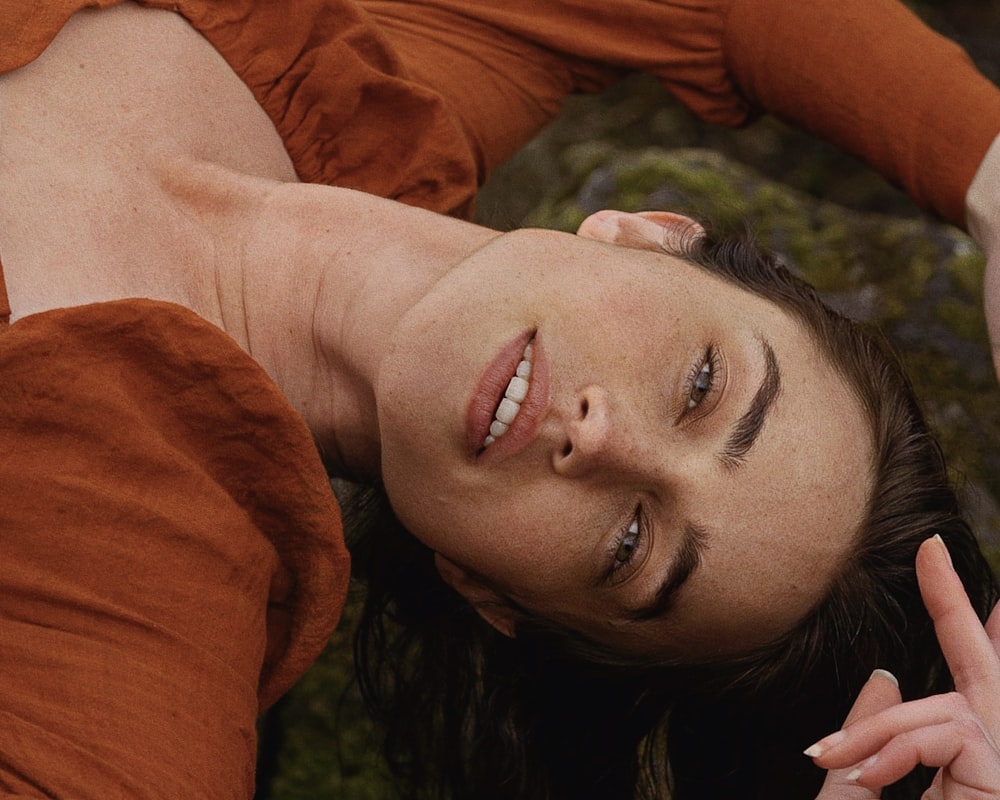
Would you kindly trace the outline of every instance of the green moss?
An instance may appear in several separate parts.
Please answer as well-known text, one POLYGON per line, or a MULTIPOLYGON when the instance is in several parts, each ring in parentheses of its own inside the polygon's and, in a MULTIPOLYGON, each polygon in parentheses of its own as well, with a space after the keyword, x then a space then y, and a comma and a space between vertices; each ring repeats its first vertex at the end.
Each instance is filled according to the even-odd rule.
POLYGON ((953 256, 946 262, 946 269, 952 285, 956 292, 971 297, 981 297, 985 265, 985 258, 979 251, 971 250, 953 256))
POLYGON ((380 748, 374 728, 364 709, 354 681, 353 661, 350 643, 356 618, 360 607, 358 598, 352 598, 345 610, 341 623, 323 654, 275 710, 278 719, 274 720, 281 732, 279 750, 269 755, 276 760, 276 771, 269 787, 269 800, 315 800, 319 798, 349 798, 353 800, 384 800, 392 796, 386 770, 380 759, 380 748))
POLYGON ((985 317, 980 306, 966 302, 954 297, 945 297, 939 301, 936 310, 936 317, 952 331, 965 340, 974 342, 986 340, 987 332, 985 317))

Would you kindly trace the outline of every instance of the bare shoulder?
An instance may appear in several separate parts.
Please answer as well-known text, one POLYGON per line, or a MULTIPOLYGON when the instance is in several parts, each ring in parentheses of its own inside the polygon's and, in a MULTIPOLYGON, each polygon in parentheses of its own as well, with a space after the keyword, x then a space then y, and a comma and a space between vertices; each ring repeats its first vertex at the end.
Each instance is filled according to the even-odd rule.
POLYGON ((170 270, 201 257, 198 227, 162 186, 163 164, 188 159, 216 163, 231 170, 283 180, 295 180, 295 173, 275 129, 246 86, 205 39, 176 14, 125 3, 108 9, 82 11, 73 16, 37 61, 0 78, 0 256, 15 317, 49 307, 143 293, 142 284, 152 279, 162 284, 145 290, 147 297, 178 290, 170 270))

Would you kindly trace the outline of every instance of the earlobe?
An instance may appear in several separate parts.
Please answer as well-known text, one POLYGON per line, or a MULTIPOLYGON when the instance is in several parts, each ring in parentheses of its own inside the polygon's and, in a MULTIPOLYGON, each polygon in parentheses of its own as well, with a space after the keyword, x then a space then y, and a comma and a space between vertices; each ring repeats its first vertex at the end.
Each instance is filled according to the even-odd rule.
POLYGON ((483 583, 481 579, 436 552, 435 564, 443 580, 465 598, 483 619, 499 632, 508 637, 514 638, 516 633, 516 613, 503 596, 483 583))
POLYGON ((671 212, 659 211, 647 211, 635 213, 610 210, 602 210, 590 215, 578 228, 577 235, 622 246, 663 252, 673 255, 683 256, 691 251, 694 244, 705 237, 705 229, 698 223, 689 217, 671 212))

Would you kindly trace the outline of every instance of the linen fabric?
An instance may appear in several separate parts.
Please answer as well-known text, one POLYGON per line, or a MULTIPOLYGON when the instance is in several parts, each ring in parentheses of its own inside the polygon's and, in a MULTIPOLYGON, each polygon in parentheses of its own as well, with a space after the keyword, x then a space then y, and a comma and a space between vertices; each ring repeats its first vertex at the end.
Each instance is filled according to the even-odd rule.
MULTIPOLYGON (((339 514, 309 432, 267 375, 225 334, 177 305, 135 300, 53 311, 24 318, 0 335, 0 569, 5 577, 0 616, 0 797, 248 798, 252 796, 256 716, 309 667, 337 622, 349 578, 339 514)), ((891 0, 622 0, 616 3, 460 0, 145 0, 147 6, 176 11, 209 40, 249 87, 281 136, 301 180, 355 188, 448 214, 470 216, 476 190, 489 173, 554 116, 567 93, 599 91, 634 69, 652 72, 701 118, 741 126, 769 109, 864 157, 924 205, 962 225, 965 192, 1000 123, 1000 92, 975 71, 964 53, 891 0)), ((0 74, 37 58, 72 14, 121 0, 0 0, 0 74)), ((0 277, 0 331, 10 315, 0 277)))
MULTIPOLYGON (((567 93, 598 91, 634 69, 650 72, 701 118, 725 125, 742 125, 766 110, 775 113, 868 160, 889 179, 903 186, 921 205, 963 226, 965 193, 989 145, 1000 130, 1000 91, 977 71, 960 47, 930 30, 897 0, 816 0, 807 4, 775 0, 551 0, 296 0, 282 3, 275 0, 142 0, 145 5, 177 11, 203 34, 241 77, 273 121, 302 180, 354 188, 444 213, 469 216, 476 190, 492 170, 556 115, 567 93)), ((0 72, 11 71, 36 57, 77 9, 113 5, 121 0, 0 0, 0 72)))
POLYGON ((250 798, 253 794, 257 715, 296 680, 318 655, 338 621, 350 574, 339 514, 310 432, 263 370, 223 332, 178 305, 136 300, 69 308, 25 317, 0 335, 0 569, 4 578, 0 609, 0 797, 131 798, 250 798))

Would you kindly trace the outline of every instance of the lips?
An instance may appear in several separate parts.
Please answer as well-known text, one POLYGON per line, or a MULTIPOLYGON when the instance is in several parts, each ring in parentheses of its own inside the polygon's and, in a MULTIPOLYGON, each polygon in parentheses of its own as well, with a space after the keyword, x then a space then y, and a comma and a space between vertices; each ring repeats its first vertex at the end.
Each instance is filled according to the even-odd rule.
POLYGON ((513 454, 527 444, 533 436, 538 420, 548 403, 548 372, 546 360, 533 331, 528 331, 506 345, 486 368, 478 381, 467 411, 467 439, 469 453, 473 458, 490 461, 513 454))
POLYGON ((527 395, 532 367, 532 341, 529 341, 515 370, 515 374, 511 378, 508 384, 503 397, 498 405, 483 444, 484 448, 488 447, 507 432, 516 418, 527 395))

